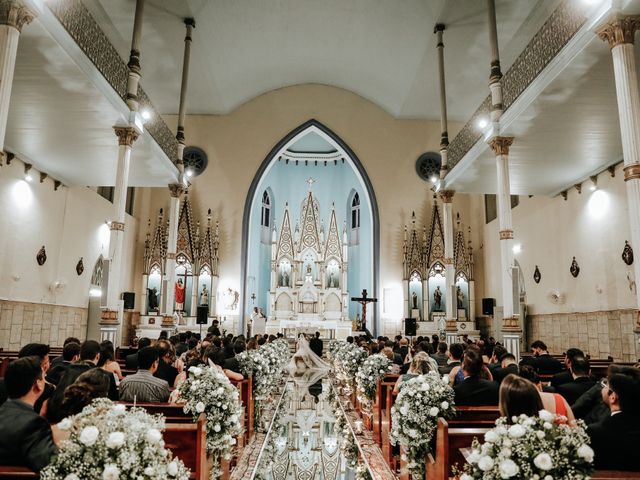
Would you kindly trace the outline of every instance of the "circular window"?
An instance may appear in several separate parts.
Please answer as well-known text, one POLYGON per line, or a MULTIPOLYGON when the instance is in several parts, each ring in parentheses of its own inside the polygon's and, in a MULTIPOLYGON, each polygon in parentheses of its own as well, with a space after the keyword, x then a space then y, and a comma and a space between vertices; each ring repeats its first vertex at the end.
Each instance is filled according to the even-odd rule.
POLYGON ((419 157, 416 162, 416 172, 420 178, 426 181, 432 181, 435 176, 436 180, 440 176, 441 160, 441 154, 434 152, 426 152, 419 157))
POLYGON ((197 176, 201 174, 206 168, 208 164, 208 159, 207 155, 201 148, 193 146, 189 146, 184 149, 183 155, 183 159, 185 171, 188 169, 191 169, 192 175, 197 176))

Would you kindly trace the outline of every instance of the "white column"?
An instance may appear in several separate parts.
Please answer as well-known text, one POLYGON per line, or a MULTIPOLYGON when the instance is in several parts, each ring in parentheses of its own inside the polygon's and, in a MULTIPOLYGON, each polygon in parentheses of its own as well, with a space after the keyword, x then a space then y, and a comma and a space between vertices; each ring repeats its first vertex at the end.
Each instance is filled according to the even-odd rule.
MULTIPOLYGON (((608 41, 611 47, 613 62, 624 162, 624 177, 627 195, 631 235, 631 244, 636 249, 640 248, 640 100, 634 52, 634 35, 640 26, 640 16, 615 17, 610 23, 603 26, 597 33, 604 40, 608 41)), ((636 261, 633 265, 636 281, 640 280, 640 262, 636 261)), ((639 311, 635 329, 636 333, 640 333, 640 313, 639 311)), ((640 310, 640 290, 636 294, 636 305, 640 310)))
POLYGON ((448 190, 444 190, 439 192, 443 205, 444 253, 445 275, 446 279, 445 296, 445 300, 446 320, 448 329, 457 328, 455 324, 456 317, 454 287, 455 280, 454 249, 453 219, 452 200, 455 192, 448 190))
MULTIPOLYGON (((121 297, 122 288, 120 282, 122 274, 122 264, 125 222, 125 212, 131 152, 133 144, 138 137, 140 133, 137 129, 131 126, 115 126, 114 130, 119 142, 117 167, 113 201, 113 213, 110 224, 109 261, 109 268, 107 288, 107 307, 102 313, 101 325, 122 325, 122 315, 123 307, 121 297)), ((119 342, 120 331, 116 335, 116 346, 119 342)))
POLYGON ((469 297, 468 296, 469 306, 469 321, 474 322, 474 326, 475 324, 476 315, 475 310, 476 309, 475 302, 475 280, 469 280, 468 285, 468 289, 469 289, 468 293, 469 297))
POLYGON ((141 295, 140 314, 143 315, 148 315, 148 274, 143 274, 142 283, 141 295))
POLYGON ((196 316, 199 297, 199 276, 194 272, 192 276, 192 290, 190 310, 190 316, 196 316))
POLYGON ((0 147, 4 148, 4 142, 12 88, 18 44, 20 33, 23 26, 29 24, 34 18, 35 12, 27 7, 24 2, 16 0, 0 0, 0 147))
POLYGON ((174 311, 175 288, 176 278, 176 257, 178 226, 180 203, 180 195, 183 190, 183 186, 179 184, 169 185, 170 194, 169 221, 169 228, 167 242, 167 255, 165 273, 167 281, 166 294, 165 309, 164 313, 168 315, 172 315, 174 311))

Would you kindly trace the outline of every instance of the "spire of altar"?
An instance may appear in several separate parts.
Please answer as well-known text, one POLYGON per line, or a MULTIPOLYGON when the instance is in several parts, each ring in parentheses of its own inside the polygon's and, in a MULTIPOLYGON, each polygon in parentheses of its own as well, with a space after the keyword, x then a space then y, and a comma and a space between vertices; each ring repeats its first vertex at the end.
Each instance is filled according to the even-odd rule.
POLYGON ((311 177, 310 176, 308 180, 306 180, 306 184, 307 182, 309 186, 309 191, 311 194, 313 184, 317 182, 316 180, 311 177))

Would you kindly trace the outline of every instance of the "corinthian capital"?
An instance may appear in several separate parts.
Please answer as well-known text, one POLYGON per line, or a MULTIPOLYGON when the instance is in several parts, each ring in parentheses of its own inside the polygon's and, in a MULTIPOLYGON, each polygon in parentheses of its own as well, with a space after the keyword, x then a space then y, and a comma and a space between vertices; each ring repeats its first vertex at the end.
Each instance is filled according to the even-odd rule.
POLYGON ((509 155, 509 149, 513 142, 514 137, 507 137, 497 136, 492 138, 489 142, 489 144, 493 151, 495 155, 509 155))
POLYGON ((139 133, 135 128, 131 127, 121 127, 117 126, 113 128, 118 139, 120 146, 127 146, 131 147, 138 137, 139 133))
POLYGON ((168 185, 169 190, 170 192, 170 196, 174 198, 178 198, 185 190, 185 188, 183 184, 179 183, 177 184, 172 184, 168 185))
POLYGON ((453 198, 455 193, 455 191, 451 190, 440 190, 438 193, 442 202, 445 203, 452 203, 453 198))
POLYGON ((21 0, 0 0, 0 24, 10 26, 15 28, 20 32, 23 26, 32 22, 35 17, 35 13, 30 9, 21 0))
POLYGON ((611 48, 624 44, 633 44, 635 32, 640 28, 640 15, 635 15, 631 16, 622 16, 614 18, 609 22, 599 28, 596 32, 601 39, 608 42, 611 48))

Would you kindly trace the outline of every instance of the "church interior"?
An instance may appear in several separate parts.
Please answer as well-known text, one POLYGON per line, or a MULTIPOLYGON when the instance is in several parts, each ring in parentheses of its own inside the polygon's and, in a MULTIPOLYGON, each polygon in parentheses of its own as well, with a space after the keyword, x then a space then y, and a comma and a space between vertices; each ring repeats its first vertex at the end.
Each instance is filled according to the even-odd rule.
MULTIPOLYGON (((640 102, 635 35, 640 26, 639 0, 324 0, 239 1, 173 0, 0 0, 0 374, 4 352, 16 352, 29 343, 63 349, 65 339, 108 341, 124 353, 141 339, 215 330, 233 336, 281 336, 294 345, 298 335, 318 332, 325 343, 357 338, 435 337, 445 344, 492 339, 520 362, 541 339, 550 353, 561 356, 574 347, 590 358, 633 365, 640 360, 640 262, 634 261, 634 249, 640 248, 640 102)), ((312 445, 296 438, 296 467, 277 463, 265 478, 374 478, 407 474, 400 464, 367 462, 368 477, 332 464, 337 447, 329 437, 312 445)), ((351 417, 329 418, 330 400, 315 396, 310 385, 329 385, 317 379, 285 386, 282 403, 318 415, 319 423, 298 420, 299 432, 353 423, 351 417), (300 383, 312 393, 298 398, 300 383)), ((240 460, 232 462, 231 478, 251 469, 240 460)))

